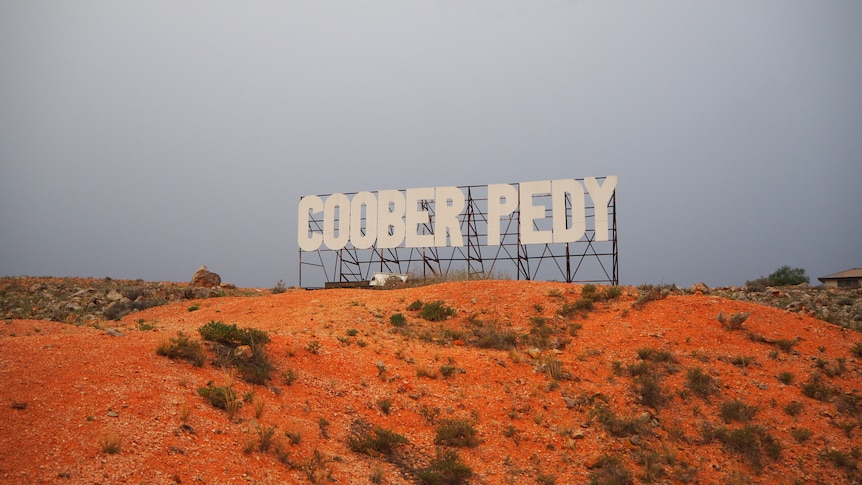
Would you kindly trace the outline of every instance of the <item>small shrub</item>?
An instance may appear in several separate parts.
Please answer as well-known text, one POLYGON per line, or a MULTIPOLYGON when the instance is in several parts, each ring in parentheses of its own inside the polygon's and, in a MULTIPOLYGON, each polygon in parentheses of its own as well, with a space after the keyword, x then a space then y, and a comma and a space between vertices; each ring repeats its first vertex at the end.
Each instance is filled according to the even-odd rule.
POLYGON ((187 360, 197 367, 202 367, 206 360, 206 355, 202 348, 200 342, 191 340, 189 336, 180 331, 175 338, 170 338, 169 341, 164 341, 159 344, 156 349, 156 354, 173 359, 183 359, 187 360))
POLYGON ((122 444, 122 441, 119 435, 115 433, 110 432, 102 435, 99 439, 99 444, 100 448, 103 453, 112 454, 116 454, 120 452, 122 444))
POLYGON ((315 355, 318 355, 321 347, 320 341, 314 340, 309 342, 306 345, 306 350, 315 355))
POLYGON ((436 301, 424 304, 419 312, 419 316, 424 319, 432 322, 443 321, 455 315, 455 310, 447 306, 441 301, 436 301))
POLYGON ((784 412, 788 415, 794 417, 802 413, 804 409, 804 405, 800 402, 796 401, 792 401, 784 406, 784 412))
POLYGON ((687 379, 686 386, 694 393, 702 397, 707 398, 718 391, 717 385, 715 383, 713 378, 708 374, 704 373, 702 369, 698 367, 688 369, 687 374, 687 379))
POLYGON ((791 353, 792 349, 798 342, 797 340, 783 339, 779 339, 772 342, 775 345, 785 353, 791 353))
POLYGON ((441 366, 439 369, 440 373, 444 378, 449 377, 450 377, 459 370, 458 369, 458 368, 453 365, 449 364, 448 364, 441 366))
POLYGON ((858 342, 854 344, 854 345, 851 349, 851 353, 857 357, 858 357, 862 358, 862 342, 858 342))
POLYGON ((418 311, 422 309, 424 305, 424 303, 420 300, 416 300, 409 305, 408 304, 407 310, 410 311, 418 311))
POLYGON ((462 462, 456 452, 452 450, 440 451, 438 449, 437 457, 429 463, 428 467, 422 469, 417 472, 417 483, 424 485, 460 485, 468 483, 473 474, 472 468, 462 462))
POLYGON ((746 422, 751 420, 757 412, 757 406, 750 406, 739 400, 723 402, 720 408, 720 414, 723 420, 727 423, 734 421, 746 422))
POLYGON ((390 316, 390 322, 393 326, 398 327, 403 327, 406 323, 406 319, 402 313, 397 313, 390 316))
POLYGON ((266 453, 269 449, 273 442, 273 438, 275 433, 276 428, 275 424, 271 426, 266 428, 257 427, 258 438, 259 436, 258 445, 259 451, 266 453))
POLYGON ((607 407, 600 406, 593 409, 591 415, 596 417, 609 433, 616 437, 625 437, 635 435, 641 433, 643 425, 636 417, 625 418, 621 418, 617 416, 607 407))
POLYGON ((388 415, 390 412, 392 404, 392 400, 389 398, 385 398, 380 400, 377 402, 378 407, 384 414, 388 415))
POLYGON ((704 440, 709 441, 716 439, 722 443, 726 449, 739 454, 748 460, 757 471, 761 470, 764 464, 763 459, 764 454, 772 460, 778 460, 783 446, 762 427, 753 425, 747 425, 741 428, 730 429, 724 428, 704 429, 704 440))
POLYGON ((637 377, 634 381, 636 394, 640 396, 640 400, 642 404, 649 406, 657 410, 671 399, 665 392, 660 383, 658 378, 654 375, 644 375, 637 377))
POLYGON ((214 407, 227 411, 231 420, 241 404, 239 397, 230 384, 223 386, 215 386, 209 384, 205 387, 198 388, 198 393, 208 401, 214 407))
POLYGON ((409 443, 408 439, 401 435, 387 429, 379 427, 367 430, 364 424, 359 424, 354 430, 348 438, 348 447, 354 452, 366 454, 370 456, 383 456, 390 460, 398 446, 409 443))
POLYGON ((736 356, 731 359, 731 364, 742 368, 746 368, 750 366, 754 361, 756 359, 752 356, 736 356))
POLYGON ((659 350, 648 347, 637 349, 637 357, 643 360, 660 363, 672 363, 676 361, 676 359, 672 353, 668 351, 659 350))
POLYGON ((511 331, 506 330, 496 324, 489 324, 474 327, 472 331, 473 335, 476 339, 474 345, 480 348, 487 348, 499 350, 510 350, 516 346, 518 339, 518 335, 511 331))
POLYGON ((195 303, 190 306, 187 309, 188 312, 192 312, 196 311, 200 309, 200 305, 199 303, 195 303))
POLYGON ((583 316, 593 309, 593 300, 589 298, 582 298, 570 303, 566 303, 557 310, 557 314, 566 318, 572 318, 579 315, 583 316))
POLYGON ((852 457, 845 454, 839 450, 834 449, 824 452, 821 457, 826 461, 827 461, 838 467, 843 468, 849 471, 855 471, 857 468, 857 463, 852 457))
POLYGON ((831 400, 833 396, 837 393, 836 389, 823 382, 819 375, 814 375, 805 383, 801 385, 802 393, 806 396, 815 400, 827 402, 831 400))
POLYGON ((640 309, 650 301, 660 300, 665 298, 676 290, 676 285, 659 285, 645 284, 638 287, 638 296, 635 302, 631 306, 636 309, 640 309))
POLYGON ((268 343, 270 339, 267 332, 261 330, 250 328, 239 329, 236 324, 228 325, 220 321, 213 320, 198 329, 203 339, 220 343, 225 345, 234 346, 247 345, 251 346, 268 343))
POLYGON ((797 442, 802 443, 808 440, 813 435, 812 431, 806 428, 794 428, 790 430, 790 433, 797 442))
POLYGON ((271 290, 271 294, 278 294, 286 292, 286 288, 285 283, 280 278, 275 285, 271 290))
POLYGON ((615 456, 607 455, 603 455, 593 467, 590 477, 590 485, 629 485, 634 483, 634 475, 625 465, 623 460, 615 456))
POLYGON ((436 431, 435 444, 456 447, 476 447, 480 442, 477 431, 472 421, 461 419, 443 419, 437 426, 436 431))
POLYGON ((784 371, 780 373, 777 377, 780 382, 786 385, 788 385, 792 383, 794 378, 794 374, 788 371, 784 371))

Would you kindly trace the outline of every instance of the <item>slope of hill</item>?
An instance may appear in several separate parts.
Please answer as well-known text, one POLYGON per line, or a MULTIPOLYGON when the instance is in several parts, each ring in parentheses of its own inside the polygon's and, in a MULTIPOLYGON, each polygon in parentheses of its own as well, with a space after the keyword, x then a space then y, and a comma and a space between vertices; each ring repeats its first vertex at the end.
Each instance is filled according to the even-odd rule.
POLYGON ((0 413, 0 479, 4 483, 411 483, 846 483, 858 481, 862 411, 862 335, 798 313, 712 296, 690 295, 640 302, 635 288, 625 288, 617 298, 608 288, 583 294, 584 287, 559 283, 478 281, 385 291, 339 290, 263 292, 179 302, 140 310, 117 321, 92 320, 87 326, 39 320, 6 319, 0 326, 0 380, 5 388, 0 413), (239 346, 236 358, 225 359, 225 347, 205 341, 206 363, 199 368, 189 361, 158 356, 155 348, 185 336, 200 341, 199 327, 213 321, 266 331, 271 340, 264 346, 273 370, 263 385, 246 382, 235 367, 213 365, 214 360, 241 362, 250 349, 239 346), (199 389, 237 393, 226 410, 215 408, 199 389), (440 309, 445 320, 423 319, 421 308, 440 309))

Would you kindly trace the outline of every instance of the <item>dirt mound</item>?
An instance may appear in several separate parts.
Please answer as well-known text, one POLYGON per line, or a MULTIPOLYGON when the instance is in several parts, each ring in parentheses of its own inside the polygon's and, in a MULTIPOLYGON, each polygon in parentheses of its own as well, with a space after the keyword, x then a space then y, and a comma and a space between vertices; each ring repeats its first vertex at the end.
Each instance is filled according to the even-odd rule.
POLYGON ((0 480, 5 483, 409 483, 615 483, 638 482, 741 483, 842 483, 861 479, 858 469, 862 384, 862 335, 799 313, 708 295, 673 295, 636 305, 639 290, 625 287, 618 296, 612 289, 539 282, 481 281, 382 291, 344 289, 271 293, 267 291, 173 303, 138 310, 116 321, 94 318, 86 325, 15 319, 0 320, 0 378, 5 392, 0 404, 0 480), (218 343, 203 341, 204 366, 156 354, 156 348, 184 339, 192 346, 202 340, 198 330, 211 321, 267 332, 269 343, 243 342, 246 357, 261 345, 272 368, 265 384, 249 384, 218 343), (201 391, 226 395, 227 409, 215 408, 201 391))

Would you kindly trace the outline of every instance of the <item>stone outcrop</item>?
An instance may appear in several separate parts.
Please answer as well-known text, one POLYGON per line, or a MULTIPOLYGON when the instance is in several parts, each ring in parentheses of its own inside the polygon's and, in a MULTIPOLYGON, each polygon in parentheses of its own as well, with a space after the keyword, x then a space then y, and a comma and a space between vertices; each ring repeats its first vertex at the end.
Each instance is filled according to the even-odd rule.
POLYGON ((196 287, 218 287, 221 283, 221 277, 216 273, 209 271, 205 265, 202 265, 193 275, 190 284, 196 287))

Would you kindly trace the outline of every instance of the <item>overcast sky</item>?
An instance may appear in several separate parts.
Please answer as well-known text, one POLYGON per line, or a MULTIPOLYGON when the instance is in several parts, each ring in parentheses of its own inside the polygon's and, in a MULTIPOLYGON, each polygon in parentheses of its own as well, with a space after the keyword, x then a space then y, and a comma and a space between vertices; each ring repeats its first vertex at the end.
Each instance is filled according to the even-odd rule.
POLYGON ((805 268, 812 279, 862 264, 862 2, 825 0, 581 1, 546 0, 420 1, 72 1, 0 0, 0 275, 104 276, 185 282, 201 263, 236 285, 270 287, 281 279, 290 286, 298 282, 297 206, 301 195, 399 188, 481 184, 618 175, 619 278, 623 284, 658 283, 738 285, 786 265, 805 268))

